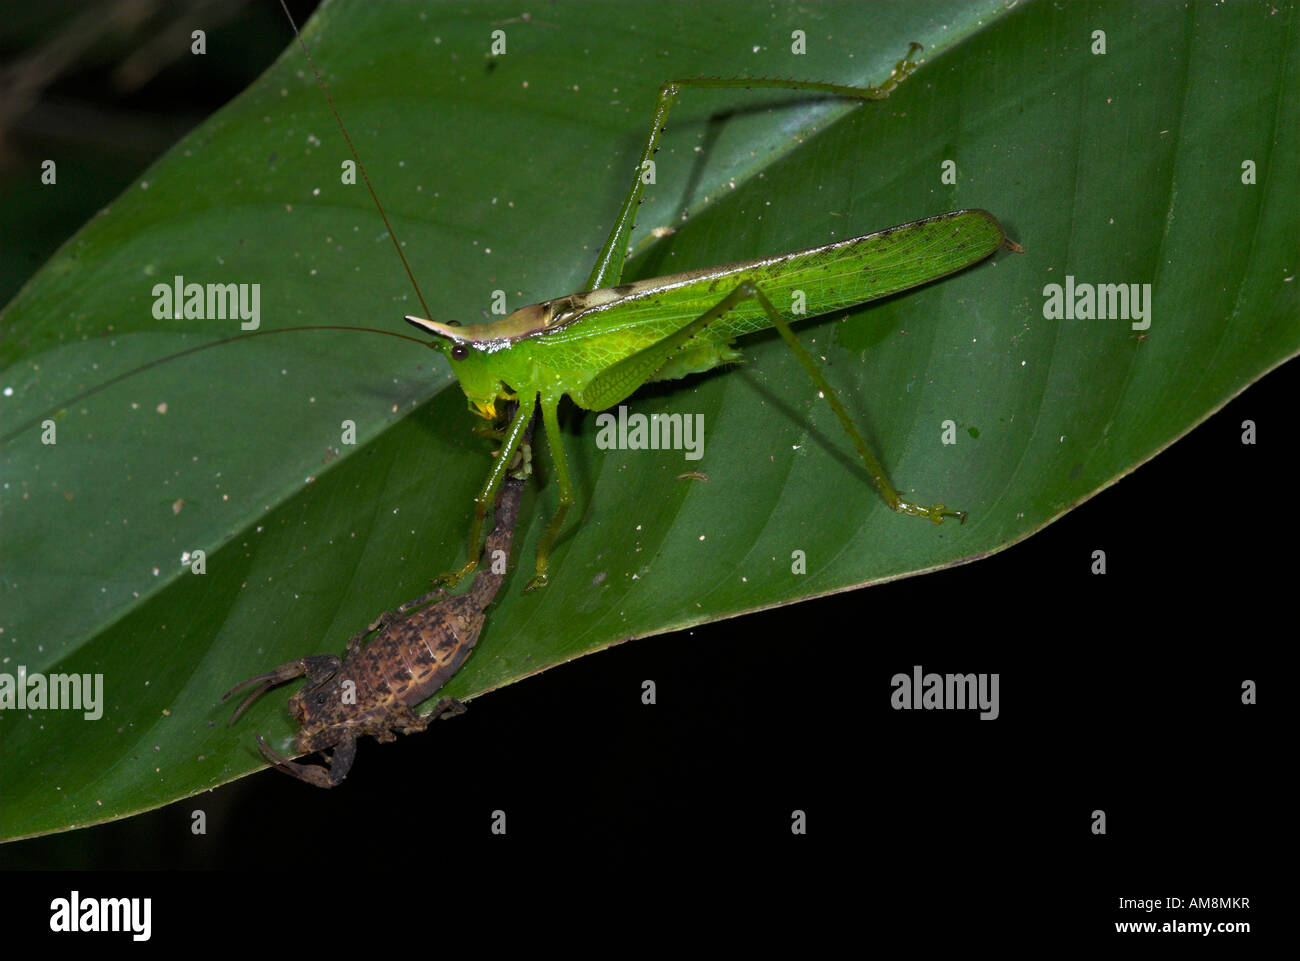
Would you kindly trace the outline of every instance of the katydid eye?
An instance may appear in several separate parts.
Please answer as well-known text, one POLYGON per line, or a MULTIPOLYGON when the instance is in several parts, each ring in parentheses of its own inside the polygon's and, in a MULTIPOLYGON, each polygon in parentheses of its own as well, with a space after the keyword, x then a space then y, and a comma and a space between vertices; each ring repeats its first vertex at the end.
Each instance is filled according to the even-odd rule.
POLYGON ((451 358, 458 361, 466 359, 468 355, 468 348, 461 344, 455 344, 451 350, 451 358))

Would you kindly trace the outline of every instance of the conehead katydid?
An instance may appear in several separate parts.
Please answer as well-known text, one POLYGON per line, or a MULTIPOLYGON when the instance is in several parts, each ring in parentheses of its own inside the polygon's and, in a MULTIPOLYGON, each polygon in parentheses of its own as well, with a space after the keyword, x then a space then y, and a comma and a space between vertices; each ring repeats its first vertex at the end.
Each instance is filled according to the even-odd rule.
MULTIPOLYGON (((786 342, 797 345, 786 323, 917 286, 974 263, 993 253, 1004 238, 998 222, 983 212, 962 211, 803 252, 631 284, 621 284, 623 264, 644 184, 640 165, 655 153, 667 115, 680 92, 694 87, 791 89, 829 98, 881 100, 914 68, 914 47, 886 81, 875 88, 798 81, 746 79, 671 82, 662 88, 628 193, 582 292, 535 305, 493 324, 461 328, 432 319, 418 325, 435 334, 433 346, 446 355, 476 413, 494 416, 501 398, 536 390, 528 400, 539 412, 553 450, 560 505, 539 543, 536 584, 544 583, 551 552, 574 492, 564 451, 558 440, 557 401, 566 393, 584 407, 614 403, 644 383, 707 370, 740 356, 732 342, 739 336, 775 326, 786 342), (797 289, 807 295, 808 307, 801 316, 790 309, 790 294, 797 289), (635 329, 609 330, 621 316, 635 329), (542 360, 555 382, 543 384, 542 360)), ((852 436, 875 484, 891 507, 939 520, 959 514, 945 507, 916 505, 900 496, 809 358, 795 351, 852 436)), ((470 573, 478 556, 482 520, 501 476, 502 456, 478 495, 465 565, 442 579, 451 582, 470 573)), ((438 317, 425 305, 423 317, 438 317)))
POLYGON ((556 416, 559 402, 566 394, 584 409, 602 410, 618 404, 646 383, 705 371, 740 358, 734 338, 774 326, 827 401, 854 444, 881 497, 892 510, 935 521, 966 515, 942 504, 927 506, 907 501, 894 486, 811 356, 799 343, 777 305, 802 290, 812 316, 851 306, 926 283, 971 265, 1009 244, 997 219, 983 210, 962 210, 808 250, 582 292, 523 308, 502 320, 467 328, 408 316, 409 322, 438 336, 474 412, 495 420, 497 402, 518 400, 519 409, 502 434, 504 446, 478 496, 465 566, 442 578, 452 585, 477 565, 482 521, 535 408, 539 406, 559 485, 559 505, 537 547, 536 572, 525 589, 546 585, 550 550, 574 499, 556 416))
MULTIPOLYGON (((668 114, 682 92, 691 89, 783 89, 861 101, 883 101, 915 68, 920 44, 913 42, 884 83, 860 87, 804 80, 761 78, 690 78, 667 81, 661 88, 630 188, 582 291, 522 308, 497 321, 470 326, 407 315, 408 322, 436 338, 429 345, 447 357, 473 412, 494 424, 489 433, 503 444, 475 500, 464 565, 434 580, 452 587, 478 566, 484 519, 537 411, 554 461, 559 504, 538 542, 534 575, 524 590, 546 585, 551 551, 575 498, 558 422, 558 404, 566 395, 584 409, 601 410, 618 404, 646 383, 701 373, 740 359, 736 338, 774 327, 829 404, 853 443, 880 496, 892 510, 940 522, 947 516, 965 520, 965 513, 940 504, 920 505, 901 496, 817 365, 792 332, 785 311, 797 295, 799 319, 829 313, 920 286, 976 264, 1003 247, 1020 251, 993 215, 983 210, 960 210, 814 248, 628 283, 621 282, 628 247, 646 182, 642 174, 658 150, 668 114), (498 405, 518 404, 510 421, 498 417, 498 405)), ((295 34, 325 96, 426 314, 432 314, 307 46, 294 24, 295 34)))
POLYGON ((1003 246, 1019 251, 994 216, 983 210, 961 210, 811 249, 622 284, 625 256, 646 182, 641 173, 656 153, 669 111, 683 90, 705 88, 779 88, 860 100, 882 100, 916 67, 912 58, 921 46, 913 42, 886 82, 874 87, 853 87, 809 81, 759 78, 694 78, 669 81, 662 86, 629 193, 582 291, 519 309, 501 320, 468 327, 408 315, 407 322, 436 336, 432 346, 446 354, 474 413, 496 422, 498 403, 518 401, 517 413, 499 434, 504 446, 477 497, 464 566, 438 579, 452 586, 477 566, 483 521, 527 424, 538 407, 555 466, 560 501, 537 546, 535 573, 525 590, 547 584, 550 552, 575 499, 557 418, 558 403, 567 395, 583 409, 602 410, 618 404, 647 382, 672 379, 706 371, 740 358, 735 339, 773 326, 834 410, 886 504, 895 511, 941 522, 946 516, 965 520, 965 513, 939 504, 927 506, 907 501, 890 482, 882 466, 808 352, 799 343, 782 312, 797 296, 802 315, 814 316, 854 306, 933 281, 982 261, 1003 246))

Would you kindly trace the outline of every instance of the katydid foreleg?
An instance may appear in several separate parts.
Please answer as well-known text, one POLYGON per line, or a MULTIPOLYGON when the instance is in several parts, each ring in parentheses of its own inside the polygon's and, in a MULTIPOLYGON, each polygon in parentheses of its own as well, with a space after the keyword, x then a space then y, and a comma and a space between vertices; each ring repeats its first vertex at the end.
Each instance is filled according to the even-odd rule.
MULTIPOLYGON (((518 407, 507 429, 505 442, 498 452, 490 472, 480 492, 475 499, 475 510, 468 537, 467 560, 460 569, 446 573, 434 579, 434 585, 453 586, 477 566, 482 548, 480 537, 485 516, 496 495, 531 424, 537 396, 534 392, 526 392, 518 396, 518 407)), ((567 482, 567 471, 563 476, 567 482)))

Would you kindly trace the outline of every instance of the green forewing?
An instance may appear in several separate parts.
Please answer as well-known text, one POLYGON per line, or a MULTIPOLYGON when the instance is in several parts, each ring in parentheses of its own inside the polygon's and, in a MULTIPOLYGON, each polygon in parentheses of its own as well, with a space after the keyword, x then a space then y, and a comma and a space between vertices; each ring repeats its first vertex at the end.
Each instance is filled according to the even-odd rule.
MULTIPOLYGON (((534 356, 542 366, 566 374, 575 387, 605 368, 662 340, 710 309, 744 281, 754 282, 784 315, 796 321, 868 302, 931 282, 983 260, 1003 245, 1004 233, 999 221, 983 209, 952 212, 827 245, 718 267, 675 274, 632 285, 623 298, 579 315, 570 323, 533 341, 534 356)), ((698 335, 697 356, 717 350, 736 338, 771 326, 758 302, 746 299, 698 335)), ((703 361, 690 365, 691 370, 704 370, 713 365, 703 361)))

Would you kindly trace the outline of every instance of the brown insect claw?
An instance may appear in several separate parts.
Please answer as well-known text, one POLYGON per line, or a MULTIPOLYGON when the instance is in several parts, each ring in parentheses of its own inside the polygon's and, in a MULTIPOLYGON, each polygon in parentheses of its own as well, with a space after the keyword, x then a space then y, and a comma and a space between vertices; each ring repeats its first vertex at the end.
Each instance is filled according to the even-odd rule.
POLYGON ((250 704, 268 689, 286 681, 302 675, 307 671, 306 659, 298 659, 281 665, 273 670, 251 678, 234 686, 221 697, 223 702, 236 692, 252 684, 260 684, 260 686, 250 694, 233 714, 228 724, 233 724, 250 704))
MULTIPOLYGON (((228 721, 228 726, 233 725, 247 707, 258 697, 272 686, 270 682, 266 681, 255 690, 247 696, 228 721)), ((237 690, 259 679, 255 678, 241 684, 227 692, 221 699, 224 701, 237 690)))
MULTIPOLYGON (((352 751, 343 751, 346 763, 337 765, 338 771, 319 765, 304 765, 285 758, 271 748, 260 733, 256 733, 256 739, 259 750, 267 761, 278 770, 318 787, 327 788, 335 786, 342 781, 351 765, 353 755, 352 751)), ((351 742, 354 751, 355 741, 351 742)))

